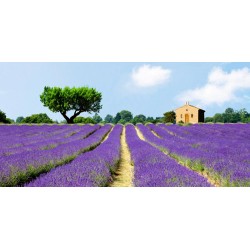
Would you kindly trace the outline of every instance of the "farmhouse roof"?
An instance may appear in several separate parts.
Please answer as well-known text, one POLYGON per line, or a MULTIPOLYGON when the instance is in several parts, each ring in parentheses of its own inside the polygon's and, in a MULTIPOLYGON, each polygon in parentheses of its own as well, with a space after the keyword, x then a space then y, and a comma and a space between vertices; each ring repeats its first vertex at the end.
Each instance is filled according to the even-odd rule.
POLYGON ((199 110, 201 110, 205 112, 206 111, 202 109, 195 106, 189 104, 189 102, 186 102, 186 104, 180 107, 175 109, 176 110, 177 110, 186 106, 189 106, 195 108, 199 110))

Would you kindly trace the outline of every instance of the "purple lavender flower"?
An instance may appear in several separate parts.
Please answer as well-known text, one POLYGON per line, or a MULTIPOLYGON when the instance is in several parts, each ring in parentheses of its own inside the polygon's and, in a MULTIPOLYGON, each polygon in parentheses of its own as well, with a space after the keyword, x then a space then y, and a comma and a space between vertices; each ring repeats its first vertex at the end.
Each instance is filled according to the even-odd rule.
POLYGON ((190 126, 167 126, 163 124, 157 126, 152 124, 147 126, 139 125, 139 127, 146 139, 155 145, 169 152, 173 157, 186 162, 194 169, 198 166, 200 167, 199 171, 206 171, 223 186, 250 186, 250 132, 250 128, 249 124, 227 124, 221 125, 217 124, 211 125, 202 125, 198 124, 190 126), (160 138, 154 135, 150 130, 154 131, 160 138))
POLYGON ((74 160, 71 163, 55 168, 49 172, 39 177, 25 186, 30 187, 46 187, 50 186, 55 187, 55 186, 66 187, 86 186, 88 187, 103 186, 107 186, 112 179, 112 174, 116 169, 119 161, 120 153, 120 136, 122 131, 123 125, 116 125, 113 129, 109 135, 108 139, 106 140, 99 146, 92 151, 87 152, 79 156, 74 160))
POLYGON ((66 163, 73 160, 75 158, 80 154, 90 150, 94 148, 100 144, 102 140, 112 127, 111 125, 105 125, 96 131, 96 127, 92 126, 86 128, 80 127, 85 131, 85 135, 89 135, 87 138, 83 139, 83 133, 79 138, 60 145, 54 148, 46 150, 41 150, 27 151, 7 156, 9 157, 0 157, 0 185, 5 186, 5 185, 10 186, 19 185, 41 173, 46 172, 55 167, 66 163))
POLYGON ((205 178, 190 170, 180 165, 174 160, 168 156, 163 153, 159 150, 148 143, 144 141, 140 140, 133 125, 126 125, 126 138, 131 154, 132 159, 134 166, 134 182, 135 186, 146 187, 165 187, 186 186, 190 186, 207 187, 211 186, 205 178))

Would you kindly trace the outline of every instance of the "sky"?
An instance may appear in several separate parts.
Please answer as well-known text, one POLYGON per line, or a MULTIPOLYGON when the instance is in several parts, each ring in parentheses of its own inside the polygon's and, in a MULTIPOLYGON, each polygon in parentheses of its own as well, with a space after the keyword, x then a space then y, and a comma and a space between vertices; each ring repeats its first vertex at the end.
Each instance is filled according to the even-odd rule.
MULTIPOLYGON (((250 113, 250 63, 185 63, 141 62, 87 63, 74 63, 70 62, 66 63, 61 62, 55 63, 28 63, 17 62, 13 63, 0 63, 0 110, 6 113, 7 117, 15 120, 19 116, 28 116, 32 114, 43 113, 47 113, 49 117, 55 120, 62 121, 63 117, 58 113, 53 113, 40 102, 40 96, 45 86, 72 87, 88 86, 93 88, 102 93, 102 108, 99 114, 103 118, 108 114, 115 116, 118 111, 127 110, 131 111, 133 115, 143 114, 147 116, 160 117, 165 112, 173 110, 183 105, 187 100, 192 105, 200 107, 206 111, 205 116, 212 116, 216 113, 223 112, 227 107, 231 107, 236 110, 246 108, 250 113)), ((93 116, 94 114, 83 113, 82 116, 93 116)))

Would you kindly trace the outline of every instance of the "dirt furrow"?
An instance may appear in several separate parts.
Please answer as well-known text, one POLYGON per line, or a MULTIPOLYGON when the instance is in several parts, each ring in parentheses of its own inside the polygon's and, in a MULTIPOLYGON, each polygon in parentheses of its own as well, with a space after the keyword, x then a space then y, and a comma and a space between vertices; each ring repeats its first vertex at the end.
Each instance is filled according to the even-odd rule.
POLYGON ((134 168, 132 164, 131 163, 131 158, 128 146, 126 142, 126 130, 125 126, 124 126, 121 137, 121 149, 119 166, 118 166, 117 170, 113 176, 114 181, 112 182, 110 186, 113 187, 132 187, 133 185, 134 168))

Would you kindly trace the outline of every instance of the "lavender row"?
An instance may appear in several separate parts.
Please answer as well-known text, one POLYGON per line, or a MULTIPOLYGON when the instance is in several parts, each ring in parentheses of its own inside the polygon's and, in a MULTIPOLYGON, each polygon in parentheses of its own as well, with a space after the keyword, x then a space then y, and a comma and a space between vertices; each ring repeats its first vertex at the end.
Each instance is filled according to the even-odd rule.
MULTIPOLYGON (((162 139, 167 141, 168 147, 170 152, 174 151, 178 148, 185 151, 185 147, 188 151, 190 156, 191 151, 195 153, 198 152, 205 160, 209 154, 215 156, 217 155, 217 159, 223 157, 224 159, 228 158, 234 159, 234 162, 237 162, 234 156, 237 155, 238 157, 237 161, 245 161, 249 159, 250 145, 249 141, 247 138, 247 133, 244 137, 239 135, 235 129, 230 127, 225 128, 222 130, 223 134, 219 135, 217 132, 216 128, 208 128, 212 130, 204 132, 204 128, 214 126, 212 125, 195 125, 191 126, 186 129, 186 136, 182 135, 182 139, 171 135, 161 126, 149 125, 148 127, 162 137, 162 139), (213 135, 217 133, 217 136, 213 135)), ((168 126, 166 130, 169 130, 168 126)), ((221 125, 218 126, 221 127, 221 125)))
POLYGON ((210 171, 215 172, 218 178, 222 177, 224 185, 249 186, 250 184, 250 128, 249 124, 230 124, 220 125, 217 124, 213 125, 195 125, 185 128, 187 132, 186 136, 183 138, 187 144, 192 138, 193 142, 191 146, 195 147, 203 156, 204 160, 204 164, 208 167, 210 171))
MULTIPOLYGON (((1 135, 0 138, 4 143, 0 148, 0 156, 6 156, 23 151, 28 150, 33 147, 40 144, 41 145, 51 140, 51 138, 56 139, 65 137, 71 134, 71 133, 79 131, 79 127, 77 130, 70 127, 66 129, 62 129, 58 126, 57 130, 56 130, 51 133, 51 131, 46 131, 46 128, 42 127, 40 128, 41 132, 36 134, 35 136, 29 136, 25 135, 25 131, 19 131, 19 133, 10 135, 5 138, 1 135)), ((29 129, 27 126, 27 130, 29 129)))
POLYGON ((60 134, 53 137, 47 138, 45 140, 37 142, 30 143, 29 145, 12 148, 7 148, 3 150, 0 151, 3 155, 0 155, 0 162, 3 161, 8 161, 9 158, 14 158, 22 155, 27 153, 27 151, 31 151, 35 154, 35 151, 44 150, 46 150, 54 148, 61 144, 64 144, 78 140, 86 137, 97 129, 101 128, 100 127, 99 125, 91 126, 86 125, 76 129, 71 130, 69 135, 69 130, 66 131, 66 133, 60 133, 60 134))
MULTIPOLYGON (((232 127, 230 123, 229 126, 224 127, 221 125, 216 125, 214 128, 213 125, 195 125, 190 127, 186 127, 186 137, 183 133, 181 138, 169 134, 162 127, 151 125, 148 127, 162 137, 162 140, 153 135, 146 127, 140 126, 140 128, 148 141, 168 151, 173 156, 184 162, 195 170, 202 172, 205 171, 221 185, 224 186, 250 186, 250 145, 249 140, 244 138, 242 134, 237 133, 236 126, 241 124, 236 124, 232 127)), ((246 128, 246 137, 247 139, 249 133, 246 128)), ((178 132, 174 132, 178 135, 178 132)))
POLYGON ((18 185, 27 181, 31 178, 33 178, 43 172, 47 172, 51 169, 55 167, 66 163, 74 159, 81 153, 85 152, 94 148, 100 144, 102 140, 105 136, 110 130, 112 126, 110 125, 105 125, 91 135, 85 139, 82 139, 70 142, 66 144, 59 145, 58 147, 48 150, 33 151, 29 151, 19 154, 15 155, 11 155, 4 160, 0 159, 0 185, 5 186, 13 186, 18 185))
POLYGON ((111 175, 115 170, 118 164, 120 156, 120 136, 122 131, 123 125, 116 125, 113 129, 109 135, 108 139, 106 140, 99 146, 92 151, 90 151, 79 156, 74 160, 70 163, 56 168, 47 173, 42 175, 25 186, 29 187, 70 187, 83 186, 88 187, 103 186, 107 186, 112 179, 111 175))
POLYGON ((62 134, 70 136, 71 135, 73 131, 74 133, 81 130, 80 126, 74 125, 76 126, 56 125, 50 126, 46 125, 40 126, 18 126, 15 125, 11 126, 0 126, 0 138, 2 143, 0 146, 0 151, 4 149, 9 149, 26 146, 26 145, 30 145, 34 143, 40 142, 48 140, 52 137, 54 138, 56 137, 60 137, 62 134), (9 129, 12 127, 13 131, 9 129), (14 133, 12 132, 15 131, 14 133))
POLYGON ((139 139, 134 126, 132 125, 126 125, 126 139, 131 153, 131 157, 134 165, 134 185, 141 187, 171 187, 180 186, 185 187, 190 186, 207 187, 211 186, 206 179, 194 172, 180 165, 174 160, 146 142, 139 139))
POLYGON ((55 136, 47 137, 43 140, 39 140, 38 142, 29 143, 28 145, 12 148, 8 148, 1 150, 0 151, 0 158, 5 156, 6 157, 10 156, 11 155, 21 153, 26 151, 30 151, 45 150, 57 147, 59 145, 64 144, 85 138, 96 130, 100 128, 100 125, 93 125, 95 126, 88 125, 84 125, 86 126, 76 127, 71 127, 71 130, 68 130, 63 133, 57 134, 55 136))
POLYGON ((172 125, 174 126, 167 126, 163 124, 160 125, 157 126, 159 126, 187 139, 193 139, 197 138, 200 140, 204 139, 202 140, 206 141, 208 137, 211 140, 215 138, 216 139, 220 138, 221 139, 229 139, 229 141, 234 140, 242 140, 250 139, 250 124, 228 124, 220 125, 216 124, 208 125, 204 125, 196 124, 191 126, 183 127, 172 125))
POLYGON ((238 154, 238 161, 241 155, 241 161, 247 160, 250 150, 250 126, 245 124, 230 124, 220 125, 214 124, 216 125, 195 125, 185 128, 187 134, 183 138, 186 142, 190 142, 194 143, 190 146, 193 146, 200 150, 212 153, 221 153, 225 154, 225 150, 229 157, 231 157, 238 154))

